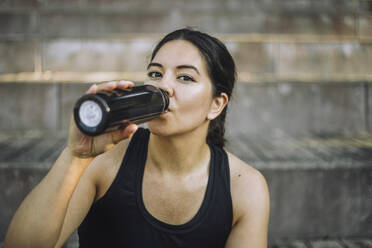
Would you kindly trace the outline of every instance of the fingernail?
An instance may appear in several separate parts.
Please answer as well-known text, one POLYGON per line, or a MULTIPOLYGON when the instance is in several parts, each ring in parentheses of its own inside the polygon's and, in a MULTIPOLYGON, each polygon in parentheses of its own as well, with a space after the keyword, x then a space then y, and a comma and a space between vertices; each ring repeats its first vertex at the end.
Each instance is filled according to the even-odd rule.
POLYGON ((129 81, 128 81, 123 80, 119 81, 119 83, 122 87, 124 85, 125 86, 129 86, 134 85, 133 82, 129 81))
POLYGON ((96 84, 92 84, 94 85, 91 85, 87 92, 92 92, 95 87, 96 89, 96 84))

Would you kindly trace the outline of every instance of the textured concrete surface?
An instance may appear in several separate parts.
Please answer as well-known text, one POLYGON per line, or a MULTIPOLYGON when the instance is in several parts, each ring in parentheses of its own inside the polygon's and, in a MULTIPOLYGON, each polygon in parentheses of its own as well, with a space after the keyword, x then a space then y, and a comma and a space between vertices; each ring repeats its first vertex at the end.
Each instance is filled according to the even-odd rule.
POLYGON ((54 84, 21 84, 17 85, 9 84, 2 84, 0 87, 1 110, 0 129, 4 130, 14 130, 18 129, 20 130, 31 129, 48 130, 57 131, 59 124, 59 117, 60 113, 59 106, 59 94, 58 86, 54 84))
POLYGON ((372 16, 371 14, 369 15, 364 15, 359 18, 359 27, 358 31, 360 36, 372 36, 372 28, 371 30, 372 22, 372 16))
MULTIPOLYGON (((357 136, 316 136, 297 138, 286 136, 281 138, 271 139, 265 136, 230 138, 230 145, 226 148, 251 165, 259 169, 265 176, 269 185, 271 200, 270 241, 275 242, 286 240, 336 238, 352 238, 371 237, 372 210, 372 134, 365 134, 357 136), (237 145, 241 150, 234 149, 237 145)), ((0 191, 1 202, 0 207, 0 240, 2 240, 12 215, 26 194, 40 181, 64 147, 66 141, 63 135, 50 134, 29 131, 21 133, 0 132, 0 187, 5 190, 0 191)), ((76 236, 72 236, 71 243, 76 242, 76 236)))
POLYGON ((61 99, 60 104, 61 114, 60 118, 61 126, 61 132, 66 133, 68 129, 70 121, 71 120, 74 106, 78 98, 82 96, 88 89, 90 85, 84 84, 78 84, 80 85, 72 84, 63 84, 60 89, 61 93, 61 99))
POLYGON ((368 128, 368 131, 372 131, 372 97, 371 99, 372 93, 372 86, 368 84, 365 85, 365 86, 367 90, 366 91, 368 97, 368 101, 366 103, 366 112, 368 116, 367 120, 367 124, 366 124, 368 128))
POLYGON ((241 134, 259 134, 263 133, 276 135, 280 135, 286 133, 293 135, 311 133, 320 133, 357 132, 366 130, 365 121, 367 117, 365 111, 366 107, 365 96, 365 89, 363 84, 314 84, 282 83, 280 84, 258 84, 254 85, 250 84, 238 84, 231 103, 228 124, 233 127, 231 130, 233 136, 241 134))
MULTIPOLYGON (((160 1, 144 0, 66 0, 0 0, 0 81, 5 82, 0 84, 0 187, 6 190, 0 191, 0 245, 12 213, 23 198, 48 170, 65 143, 64 137, 74 101, 88 88, 87 84, 59 84, 60 81, 79 82, 85 81, 96 82, 102 79, 96 72, 106 73, 104 78, 113 79, 122 72, 126 79, 144 80, 143 72, 152 48, 162 34, 179 27, 194 26, 206 32, 220 34, 237 62, 240 79, 254 84, 238 84, 228 120, 229 149, 244 160, 261 170, 267 178, 271 189, 272 203, 272 217, 270 229, 271 247, 349 247, 372 247, 371 235, 371 174, 372 88, 370 83, 372 79, 372 0, 251 0, 214 0, 198 1, 164 0, 160 1), (45 80, 50 84, 12 83, 45 80), (92 73, 83 80, 84 73, 92 73), (49 132, 53 135, 49 137, 42 132, 49 132)), ((65 247, 76 247, 76 235, 65 247)))
POLYGON ((371 185, 372 179, 372 170, 370 164, 369 168, 361 169, 347 169, 339 168, 331 170, 329 169, 311 169, 305 170, 301 169, 285 170, 280 170, 278 165, 276 169, 263 169, 262 172, 268 181, 271 192, 271 207, 272 211, 271 220, 270 233, 272 237, 281 237, 294 238, 303 237, 307 238, 312 237, 322 237, 326 236, 335 237, 347 237, 372 236, 371 230, 372 214, 370 210, 372 207, 372 189, 371 185))
POLYGON ((34 66, 36 51, 34 43, 29 41, 0 41, 0 57, 2 58, 0 62, 0 73, 9 73, 28 72, 32 72, 35 70, 34 66))
MULTIPOLYGON (((354 35, 358 2, 356 0, 350 1, 339 1, 335 2, 330 0, 324 1, 282 1, 278 2, 269 0, 263 1, 206 1, 202 3, 195 1, 184 4, 180 1, 162 1, 155 3, 148 0, 135 2, 131 1, 110 1, 109 3, 101 1, 66 1, 59 3, 52 1, 41 1, 36 8, 29 6, 30 10, 34 10, 40 19, 36 24, 38 29, 43 35, 54 36, 66 36, 97 35, 97 31, 101 35, 124 32, 151 32, 155 29, 161 32, 167 32, 176 27, 188 25, 193 26, 197 25, 212 32, 234 32, 279 33, 283 32, 298 33, 323 34, 354 35)), ((15 13, 14 9, 21 8, 26 5, 3 4, 3 8, 8 9, 10 13, 5 13, 3 18, 16 28, 3 30, 7 33, 22 32, 29 32, 33 27, 24 26, 20 24, 20 16, 25 20, 33 19, 32 14, 23 9, 25 13, 15 13)))
POLYGON ((43 47, 43 69, 49 71, 70 71, 83 72, 106 71, 144 71, 149 61, 149 57, 155 44, 155 41, 137 39, 130 41, 126 41, 114 40, 110 41, 104 40, 88 40, 66 39, 58 39, 46 41, 43 47))
POLYGON ((359 0, 290 0, 276 1, 272 0, 256 1, 233 0, 227 1, 199 1, 193 0, 188 2, 164 0, 154 2, 149 0, 111 1, 93 0, 61 1, 50 0, 38 1, 7 0, 0 3, 0 54, 4 58, 0 64, 0 74, 31 72, 92 72, 101 71, 142 72, 152 48, 162 34, 184 26, 191 26, 213 34, 222 34, 237 62, 239 72, 244 82, 266 81, 267 77, 282 81, 287 79, 304 80, 315 77, 321 81, 334 80, 340 81, 353 79, 372 80, 372 72, 369 66, 372 56, 371 20, 372 12, 371 1, 359 0), (231 41, 230 35, 243 35, 247 38, 231 41), (283 39, 272 38, 278 35, 286 37, 283 39), (126 40, 128 36, 132 37, 130 41, 126 40))
MULTIPOLYGON (((370 84, 358 83, 329 83, 279 83, 253 84, 237 83, 234 95, 232 99, 227 121, 229 127, 228 132, 230 136, 236 137, 242 134, 247 135, 258 135, 264 133, 269 135, 278 136, 285 134, 292 135, 320 134, 325 133, 356 133, 368 131, 371 126, 372 94, 370 84)), ((0 108, 0 114, 6 118, 0 118, 0 128, 4 130, 47 130, 59 132, 67 131, 68 121, 75 101, 89 88, 89 84, 66 83, 62 84, 37 83, 33 84, 23 83, 0 83, 0 96, 3 102, 0 108)))
POLYGON ((368 44, 359 44, 358 42, 350 43, 328 44, 289 44, 280 44, 279 53, 279 57, 280 61, 276 61, 275 65, 278 65, 278 71, 279 75, 301 74, 317 74, 322 75, 326 79, 328 75, 333 73, 354 74, 372 74, 372 70, 370 66, 372 58, 372 47, 368 44))

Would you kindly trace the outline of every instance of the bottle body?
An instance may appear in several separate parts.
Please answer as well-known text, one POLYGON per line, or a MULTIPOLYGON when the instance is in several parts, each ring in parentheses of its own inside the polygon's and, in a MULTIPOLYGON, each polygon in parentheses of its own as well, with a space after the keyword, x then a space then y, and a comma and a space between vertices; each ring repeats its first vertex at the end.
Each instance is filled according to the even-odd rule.
POLYGON ((140 85, 127 90, 117 90, 110 92, 102 92, 95 94, 87 94, 82 96, 76 103, 74 109, 74 118, 77 126, 85 135, 94 136, 121 128, 130 123, 140 124, 153 119, 157 117, 168 109, 169 101, 168 95, 165 91, 150 85, 140 85))

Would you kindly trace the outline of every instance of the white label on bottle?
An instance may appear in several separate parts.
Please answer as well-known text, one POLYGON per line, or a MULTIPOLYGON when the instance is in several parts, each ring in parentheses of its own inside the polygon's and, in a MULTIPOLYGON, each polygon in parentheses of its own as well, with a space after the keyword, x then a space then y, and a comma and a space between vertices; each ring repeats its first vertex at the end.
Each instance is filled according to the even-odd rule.
POLYGON ((79 117, 83 124, 89 127, 95 127, 99 125, 102 119, 102 110, 99 105, 95 102, 90 100, 88 100, 81 104, 79 111, 79 117))

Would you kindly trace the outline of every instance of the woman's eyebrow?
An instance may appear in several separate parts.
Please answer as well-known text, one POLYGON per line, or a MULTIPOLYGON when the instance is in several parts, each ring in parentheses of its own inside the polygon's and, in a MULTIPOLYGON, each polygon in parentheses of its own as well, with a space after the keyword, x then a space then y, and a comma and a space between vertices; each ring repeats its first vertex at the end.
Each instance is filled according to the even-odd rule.
MULTIPOLYGON (((200 73, 196 67, 192 65, 188 65, 186 64, 184 65, 179 65, 175 68, 178 69, 192 69, 196 71, 198 75, 199 74, 200 76, 200 73)), ((152 62, 148 64, 147 69, 148 69, 153 66, 163 68, 163 65, 159 63, 152 62)))
POLYGON ((200 74, 198 70, 195 66, 189 65, 180 65, 175 68, 180 69, 192 69, 196 71, 197 73, 197 74, 201 75, 200 74))
POLYGON ((163 66, 161 64, 152 62, 148 64, 147 69, 148 69, 152 66, 163 68, 163 66))

